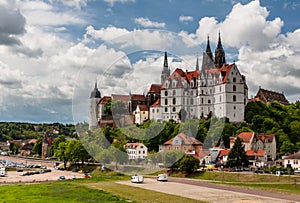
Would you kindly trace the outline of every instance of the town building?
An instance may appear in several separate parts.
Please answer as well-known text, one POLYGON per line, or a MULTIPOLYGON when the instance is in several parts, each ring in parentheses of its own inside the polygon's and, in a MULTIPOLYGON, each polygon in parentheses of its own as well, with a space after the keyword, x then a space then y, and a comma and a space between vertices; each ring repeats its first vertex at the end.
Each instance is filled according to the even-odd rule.
POLYGON ((167 141, 162 145, 159 146, 159 152, 175 151, 174 150, 185 152, 183 153, 193 155, 198 158, 203 144, 195 138, 193 136, 187 135, 183 133, 179 133, 173 138, 167 141))
POLYGON ((137 105, 136 110, 133 112, 135 117, 134 122, 135 120, 135 124, 142 124, 149 119, 149 115, 147 114, 149 114, 148 109, 146 105, 137 105))
POLYGON ((148 155, 148 150, 146 146, 142 143, 128 143, 124 146, 127 152, 129 160, 145 159, 148 155))
POLYGON ((283 159, 283 164, 285 168, 289 168, 289 167, 294 169, 298 169, 299 171, 300 167, 300 149, 299 151, 293 154, 288 156, 284 156, 283 159))
MULTIPOLYGON (((275 135, 273 134, 256 134, 253 132, 241 132, 237 137, 239 137, 242 141, 245 147, 245 151, 247 152, 247 151, 251 150, 255 152, 262 150, 264 151, 264 155, 262 157, 263 160, 270 161, 274 161, 276 158, 276 142, 275 135)), ((236 137, 232 137, 230 139, 230 148, 232 148, 234 144, 236 137)))
POLYGON ((278 102, 284 105, 289 105, 289 101, 286 98, 283 92, 281 93, 269 90, 263 89, 260 86, 259 89, 255 97, 255 98, 252 99, 252 101, 261 101, 266 104, 270 103, 271 102, 278 102))

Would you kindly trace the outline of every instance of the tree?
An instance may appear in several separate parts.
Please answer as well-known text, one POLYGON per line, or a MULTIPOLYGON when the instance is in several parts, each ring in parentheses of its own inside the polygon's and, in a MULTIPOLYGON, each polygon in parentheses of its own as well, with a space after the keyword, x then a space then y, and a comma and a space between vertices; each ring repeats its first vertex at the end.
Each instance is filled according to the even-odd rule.
POLYGON ((191 155, 185 155, 180 161, 179 165, 181 170, 185 173, 189 174, 193 172, 199 168, 200 161, 198 161, 200 160, 191 155))
POLYGON ((50 156, 53 156, 58 147, 61 142, 65 142, 66 141, 65 136, 61 135, 57 137, 53 142, 50 149, 50 156))
POLYGON ((69 156, 67 151, 68 143, 70 141, 67 141, 59 143, 58 147, 54 155, 57 158, 62 161, 63 161, 64 165, 64 168, 66 168, 67 163, 69 160, 69 156))
POLYGON ((40 157, 42 154, 42 146, 43 138, 42 137, 38 138, 38 139, 35 144, 32 150, 32 154, 38 154, 40 157))
POLYGON ((237 137, 234 143, 233 147, 230 151, 228 156, 228 160, 227 165, 230 167, 236 167, 241 168, 239 167, 247 166, 248 165, 248 161, 245 150, 245 146, 242 144, 242 140, 238 137, 237 137))
POLYGON ((110 97, 106 102, 104 106, 104 113, 109 114, 107 115, 112 115, 112 100, 110 97))
POLYGON ((287 154, 291 154, 295 152, 297 151, 295 150, 297 150, 295 145, 293 143, 292 144, 290 140, 286 140, 286 142, 285 140, 280 148, 280 154, 283 155, 287 154))

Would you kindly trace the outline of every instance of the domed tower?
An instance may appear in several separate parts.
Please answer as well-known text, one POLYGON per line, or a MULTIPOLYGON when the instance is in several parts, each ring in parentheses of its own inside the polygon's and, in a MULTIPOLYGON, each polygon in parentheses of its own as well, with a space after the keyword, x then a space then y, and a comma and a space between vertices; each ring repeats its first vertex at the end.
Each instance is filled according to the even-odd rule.
POLYGON ((89 112, 89 129, 96 128, 98 127, 98 120, 99 116, 98 109, 98 104, 101 98, 101 94, 97 87, 97 82, 95 82, 95 86, 92 92, 91 93, 90 99, 89 112))

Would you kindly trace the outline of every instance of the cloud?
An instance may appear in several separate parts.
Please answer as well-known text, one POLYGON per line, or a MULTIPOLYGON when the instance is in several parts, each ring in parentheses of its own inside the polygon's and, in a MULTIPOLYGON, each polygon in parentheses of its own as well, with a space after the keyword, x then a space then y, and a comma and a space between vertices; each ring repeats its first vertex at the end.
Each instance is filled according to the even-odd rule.
MULTIPOLYGON (((257 0, 244 5, 238 3, 234 5, 230 13, 226 17, 224 21, 218 22, 215 17, 205 17, 199 20, 199 26, 195 33, 188 34, 184 31, 181 32, 181 35, 190 37, 196 41, 194 42, 200 44, 206 41, 208 33, 211 36, 217 36, 220 30, 223 37, 222 41, 225 46, 235 47, 239 47, 245 45, 250 46, 254 48, 259 50, 268 49, 270 44, 280 33, 282 27, 284 23, 281 19, 277 17, 273 20, 267 20, 269 13, 266 8, 261 6, 259 1, 257 0)), ((211 41, 216 44, 217 41, 217 37, 210 37, 211 41)))
POLYGON ((192 22, 193 21, 193 17, 191 16, 186 16, 182 15, 180 16, 179 17, 179 21, 182 22, 192 22))
POLYGON ((143 26, 141 27, 150 28, 163 28, 167 25, 164 23, 156 22, 152 21, 147 18, 139 17, 141 18, 135 18, 134 21, 136 24, 143 26))
POLYGON ((82 7, 88 6, 87 5, 87 3, 91 0, 50 0, 51 3, 56 2, 61 2, 66 5, 70 7, 75 7, 79 9, 82 7))
POLYGON ((134 3, 136 1, 134 0, 104 0, 104 2, 108 3, 111 7, 114 6, 115 3, 122 3, 122 4, 126 3, 130 3, 130 2, 134 3))
POLYGON ((19 10, 15 9, 8 5, 2 4, 0 4, 0 45, 12 45, 21 44, 18 38, 18 36, 19 36, 25 33, 25 24, 26 22, 24 16, 21 14, 19 10))

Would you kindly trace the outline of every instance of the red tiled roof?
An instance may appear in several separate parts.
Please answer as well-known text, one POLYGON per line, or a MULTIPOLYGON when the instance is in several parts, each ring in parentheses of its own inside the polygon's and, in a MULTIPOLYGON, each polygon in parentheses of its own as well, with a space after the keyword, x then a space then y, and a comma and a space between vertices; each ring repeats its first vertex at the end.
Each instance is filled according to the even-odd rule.
POLYGON ((131 96, 131 100, 140 101, 146 101, 146 99, 144 95, 136 94, 132 94, 131 96))
POLYGON ((161 101, 162 100, 158 99, 150 106, 153 107, 160 107, 161 105, 161 101))
POLYGON ((275 140, 275 135, 273 134, 258 134, 257 136, 256 134, 256 139, 261 140, 263 143, 268 142, 272 142, 273 140, 274 138, 275 140))
POLYGON ((99 104, 105 104, 109 98, 110 99, 112 98, 109 96, 105 96, 102 98, 101 99, 99 102, 99 104))
POLYGON ((289 103, 284 94, 282 93, 277 92, 260 88, 257 93, 256 97, 263 101, 265 103, 267 103, 275 101, 281 103, 285 105, 289 105, 289 103))
POLYGON ((206 70, 207 73, 216 74, 220 75, 221 74, 223 79, 222 82, 222 83, 226 83, 226 81, 230 72, 231 68, 235 65, 233 64, 229 64, 231 65, 226 64, 222 64, 224 65, 220 68, 215 68, 206 70))
POLYGON ((152 84, 148 92, 151 93, 160 93, 160 90, 162 86, 161 84, 152 84))
POLYGON ((210 152, 209 150, 201 150, 198 155, 198 158, 201 159, 207 156, 209 156, 210 152))
POLYGON ((129 95, 124 95, 112 94, 112 100, 119 101, 121 101, 125 103, 129 102, 130 98, 129 95))
POLYGON ((219 157, 227 156, 229 154, 230 150, 221 150, 218 156, 219 157))
POLYGON ((138 105, 138 106, 141 112, 142 111, 148 111, 148 109, 146 105, 138 105))
POLYGON ((255 150, 257 151, 253 150, 247 150, 246 153, 247 156, 259 156, 263 157, 265 155, 265 151, 263 150, 255 150))
POLYGON ((184 133, 180 133, 173 138, 164 143, 164 145, 171 145, 173 140, 175 137, 179 137, 183 142, 182 141, 182 145, 202 145, 202 143, 195 138, 191 136, 185 135, 184 133))
POLYGON ((129 148, 136 148, 142 144, 143 143, 128 143, 124 145, 126 146, 124 147, 129 148))
POLYGON ((243 132, 238 135, 238 136, 242 141, 243 142, 249 143, 251 139, 254 135, 254 132, 243 132))

